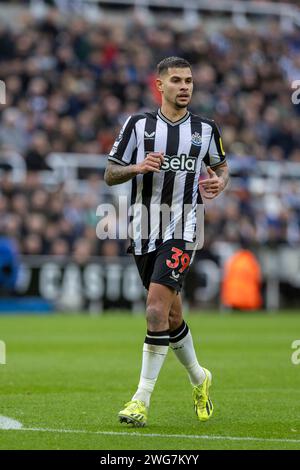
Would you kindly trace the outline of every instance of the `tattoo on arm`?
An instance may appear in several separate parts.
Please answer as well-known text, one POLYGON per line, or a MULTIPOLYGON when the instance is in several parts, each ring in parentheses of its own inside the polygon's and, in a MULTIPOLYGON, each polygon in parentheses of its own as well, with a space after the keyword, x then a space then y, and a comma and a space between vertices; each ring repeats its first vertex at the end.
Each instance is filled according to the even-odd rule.
POLYGON ((224 190, 227 185, 229 180, 229 176, 228 165, 226 164, 225 164, 218 166, 215 170, 215 174, 216 172, 217 176, 222 178, 224 182, 224 190))
POLYGON ((121 166, 123 165, 115 164, 109 162, 105 171, 104 178, 105 182, 110 186, 123 183, 126 182, 136 176, 137 172, 135 166, 136 165, 121 166))

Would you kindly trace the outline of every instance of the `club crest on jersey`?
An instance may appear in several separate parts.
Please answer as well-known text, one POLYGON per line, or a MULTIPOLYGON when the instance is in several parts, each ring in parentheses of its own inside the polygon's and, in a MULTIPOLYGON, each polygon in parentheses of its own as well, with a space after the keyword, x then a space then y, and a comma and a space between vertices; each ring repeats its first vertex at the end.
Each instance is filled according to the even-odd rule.
POLYGON ((197 159, 196 157, 192 157, 185 154, 182 154, 178 155, 174 155, 172 156, 164 155, 164 161, 161 167, 162 170, 168 171, 172 171, 177 172, 175 171, 181 170, 180 171, 195 172, 197 159))
POLYGON ((201 146, 202 144, 202 140, 201 136, 198 132, 194 132, 196 133, 192 134, 191 142, 196 146, 201 146))

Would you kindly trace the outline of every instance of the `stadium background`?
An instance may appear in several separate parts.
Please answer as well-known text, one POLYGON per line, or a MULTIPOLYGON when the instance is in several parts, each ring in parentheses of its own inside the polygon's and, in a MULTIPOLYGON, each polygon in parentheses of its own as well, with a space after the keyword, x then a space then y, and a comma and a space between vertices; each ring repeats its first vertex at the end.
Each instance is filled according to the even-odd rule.
MULTIPOLYGON (((169 8, 162 2, 149 2, 149 7, 135 7, 129 2, 86 2, 82 1, 22 2, 1 2, 0 52, 1 78, 6 83, 6 104, 1 106, 0 125, 0 163, 1 167, 0 218, 0 233, 14 242, 22 258, 22 264, 17 277, 14 266, 11 273, 11 286, 16 281, 15 293, 21 300, 17 307, 33 309, 32 297, 39 296, 43 301, 36 304, 37 308, 86 309, 96 312, 109 307, 121 306, 140 309, 145 294, 125 252, 126 243, 111 240, 101 241, 95 235, 97 206, 105 202, 116 203, 116 195, 127 194, 128 187, 107 188, 103 180, 107 154, 121 125, 130 114, 159 106, 159 99, 154 86, 155 64, 167 55, 184 56, 193 65, 195 90, 190 110, 216 120, 220 126, 232 176, 230 188, 212 204, 207 205, 205 247, 192 269, 187 296, 190 307, 218 307, 222 268, 227 257, 245 241, 258 256, 263 273, 264 306, 268 308, 297 307, 300 290, 299 246, 300 238, 300 136, 299 131, 300 105, 292 103, 293 82, 300 77, 299 9, 289 4, 283 8, 275 2, 253 4, 249 2, 222 2, 214 2, 214 7, 202 1, 198 10, 181 8, 176 2, 169 8)), ((7 300, 3 308, 17 308, 7 300)), ((127 221, 120 215, 120 224, 127 221)))
MULTIPOLYGON (((26 423, 21 440, 17 431, 4 431, 0 415, 1 448, 102 449, 299 448, 299 370, 291 360, 291 343, 299 337, 300 251, 300 103, 294 82, 300 79, 300 12, 298 2, 205 1, 173 2, 151 0, 147 2, 63 0, 0 1, 0 78, 6 85, 6 104, 0 104, 0 338, 7 344, 7 365, 1 367, 1 414, 26 423), (187 381, 173 357, 169 357, 153 399, 150 430, 158 435, 138 440, 120 433, 115 414, 138 378, 140 346, 144 336, 144 292, 130 257, 125 255, 126 243, 112 240, 102 241, 96 237, 97 207, 104 202, 116 204, 117 196, 127 194, 129 186, 107 187, 102 179, 108 153, 119 129, 129 114, 159 106, 154 86, 155 63, 170 54, 187 58, 193 66, 195 89, 190 110, 216 120, 220 127, 231 173, 231 182, 225 193, 207 205, 204 249, 198 254, 185 289, 185 308, 201 360, 210 364, 215 374, 216 417, 202 432, 193 418, 187 381), (220 286, 225 260, 241 246, 247 245, 255 253, 262 268, 264 308, 268 313, 220 315, 220 286), (2 312, 35 313, 64 312, 57 315, 3 316, 2 312), (170 414, 165 403, 168 392, 168 406, 177 410, 170 414), (109 308, 113 314, 98 315, 109 308)), ((125 214, 119 214, 119 224, 126 224, 125 214)))

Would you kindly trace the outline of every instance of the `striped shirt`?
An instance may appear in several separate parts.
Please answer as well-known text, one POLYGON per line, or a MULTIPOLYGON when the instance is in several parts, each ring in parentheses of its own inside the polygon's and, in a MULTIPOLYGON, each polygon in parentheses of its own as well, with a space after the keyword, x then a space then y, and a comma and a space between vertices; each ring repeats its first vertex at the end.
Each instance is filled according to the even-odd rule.
POLYGON ((198 205, 202 203, 198 182, 201 170, 202 161, 213 169, 225 161, 225 156, 219 131, 214 121, 202 118, 187 111, 186 115, 176 122, 172 122, 163 115, 160 109, 154 112, 147 112, 130 116, 123 126, 113 146, 108 158, 111 162, 122 165, 138 164, 146 157, 149 152, 164 152, 164 162, 159 173, 151 172, 135 176, 132 180, 130 219, 132 227, 131 244, 133 252, 138 255, 156 250, 160 243, 173 238, 180 238, 189 242, 194 242, 197 226, 196 210, 198 205), (168 217, 161 213, 162 208, 169 208, 168 217))

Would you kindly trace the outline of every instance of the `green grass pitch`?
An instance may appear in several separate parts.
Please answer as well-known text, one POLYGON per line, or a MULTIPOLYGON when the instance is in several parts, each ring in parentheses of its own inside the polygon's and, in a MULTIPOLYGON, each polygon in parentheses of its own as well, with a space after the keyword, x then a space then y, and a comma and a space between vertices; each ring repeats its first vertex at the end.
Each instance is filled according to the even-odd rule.
POLYGON ((0 415, 22 422, 23 430, 0 430, 0 449, 129 449, 153 450, 170 449, 174 450, 229 449, 300 449, 300 365, 293 365, 291 361, 293 340, 300 339, 300 315, 284 312, 277 315, 258 313, 222 315, 211 312, 185 315, 191 329, 199 361, 213 372, 213 383, 211 394, 215 409, 212 419, 205 423, 198 422, 194 413, 191 398, 191 388, 185 371, 170 350, 152 397, 148 426, 142 429, 132 429, 118 423, 117 413, 134 392, 139 378, 142 346, 145 334, 145 323, 143 315, 129 315, 115 312, 98 317, 83 315, 56 315, 43 317, 6 316, 0 315, 0 339, 5 341, 7 349, 7 365, 0 365, 0 415))

